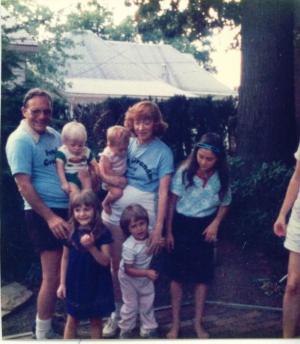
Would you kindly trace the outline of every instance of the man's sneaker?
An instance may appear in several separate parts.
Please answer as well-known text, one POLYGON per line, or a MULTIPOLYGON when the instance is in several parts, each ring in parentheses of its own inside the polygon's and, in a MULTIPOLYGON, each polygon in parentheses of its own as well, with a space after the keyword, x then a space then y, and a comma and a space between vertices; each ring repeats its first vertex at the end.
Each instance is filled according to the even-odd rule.
POLYGON ((111 317, 109 318, 108 319, 103 328, 103 337, 107 338, 111 338, 116 336, 118 329, 118 321, 115 313, 112 313, 111 317))
MULTIPOLYGON (((62 337, 51 328, 46 334, 45 339, 61 339, 62 337)), ((31 331, 33 332, 31 333, 32 339, 37 339, 36 336, 36 321, 34 320, 32 324, 31 331)))
POLYGON ((158 338, 158 333, 157 329, 147 329, 141 328, 140 331, 140 336, 141 338, 150 339, 158 338))
POLYGON ((121 330, 119 335, 119 339, 129 339, 133 338, 133 331, 131 330, 121 330))
MULTIPOLYGON (((46 332, 45 339, 61 339, 62 337, 57 333, 52 330, 54 329, 50 329, 47 333, 46 332)), ((35 323, 32 327, 32 339, 38 339, 36 338, 35 327, 35 323)))

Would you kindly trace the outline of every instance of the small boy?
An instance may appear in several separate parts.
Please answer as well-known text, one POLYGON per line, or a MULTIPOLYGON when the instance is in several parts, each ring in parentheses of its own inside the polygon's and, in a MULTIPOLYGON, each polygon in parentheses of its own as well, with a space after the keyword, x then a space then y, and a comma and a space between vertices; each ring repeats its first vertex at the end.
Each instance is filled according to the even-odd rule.
POLYGON ((77 192, 81 189, 92 189, 92 182, 91 175, 89 172, 89 167, 92 173, 98 176, 98 167, 96 159, 94 158, 90 149, 86 147, 87 133, 84 125, 75 121, 73 121, 66 124, 63 128, 61 134, 63 145, 57 150, 56 159, 57 172, 61 182, 61 186, 64 191, 69 194, 73 192, 77 192))
POLYGON ((121 320, 119 321, 120 335, 120 339, 131 338, 132 332, 136 325, 136 319, 139 312, 140 316, 140 324, 141 322, 140 335, 143 338, 156 338, 158 325, 155 319, 153 305, 155 295, 154 282, 158 277, 158 272, 150 268, 150 264, 152 257, 148 252, 148 248, 147 243, 149 235, 148 229, 149 219, 147 211, 140 204, 131 204, 125 208, 120 219, 120 225, 124 233, 129 238, 123 243, 122 250, 122 257, 118 274, 122 295, 123 304, 120 311, 121 320))
MULTIPOLYGON (((124 176, 127 169, 127 151, 131 134, 129 130, 122 126, 116 125, 108 128, 107 133, 107 146, 103 151, 100 156, 99 166, 101 173, 106 176, 124 176)), ((108 191, 106 196, 102 203, 102 207, 106 213, 111 214, 111 204, 123 196, 123 190, 121 187, 117 187, 111 184, 106 184, 102 185, 104 189, 108 191)))

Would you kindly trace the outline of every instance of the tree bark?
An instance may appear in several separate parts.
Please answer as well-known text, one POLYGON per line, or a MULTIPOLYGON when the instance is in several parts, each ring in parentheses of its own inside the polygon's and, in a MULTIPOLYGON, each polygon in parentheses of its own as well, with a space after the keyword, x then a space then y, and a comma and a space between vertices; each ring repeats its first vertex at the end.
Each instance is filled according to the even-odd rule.
POLYGON ((293 59, 293 20, 294 4, 293 0, 242 0, 242 68, 238 112, 237 137, 237 154, 246 160, 255 161, 289 160, 297 147, 295 117, 293 76, 294 72, 293 59))

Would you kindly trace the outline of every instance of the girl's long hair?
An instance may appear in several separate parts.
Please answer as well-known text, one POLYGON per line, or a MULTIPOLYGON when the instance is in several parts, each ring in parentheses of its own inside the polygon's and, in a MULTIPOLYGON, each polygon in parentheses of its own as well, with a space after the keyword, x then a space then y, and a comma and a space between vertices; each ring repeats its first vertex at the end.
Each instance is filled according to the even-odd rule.
POLYGON ((105 228, 101 220, 100 213, 100 203, 95 193, 91 190, 81 190, 83 191, 76 192, 72 194, 69 205, 69 222, 71 226, 71 230, 70 239, 74 231, 78 229, 79 225, 74 216, 74 209, 79 206, 84 205, 93 207, 94 211, 94 217, 91 223, 91 232, 94 236, 95 239, 99 238, 103 232, 105 228))
POLYGON ((197 146, 203 144, 208 145, 213 147, 214 151, 211 151, 216 155, 217 159, 214 168, 218 173, 220 180, 221 187, 219 193, 220 200, 222 200, 228 190, 229 184, 229 171, 227 162, 225 149, 221 138, 218 134, 210 132, 203 135, 198 143, 197 143, 188 157, 182 164, 183 168, 182 181, 185 185, 185 180, 187 180, 186 188, 187 188, 195 184, 193 178, 196 174, 199 168, 197 160, 197 155, 198 151, 201 147, 197 146))

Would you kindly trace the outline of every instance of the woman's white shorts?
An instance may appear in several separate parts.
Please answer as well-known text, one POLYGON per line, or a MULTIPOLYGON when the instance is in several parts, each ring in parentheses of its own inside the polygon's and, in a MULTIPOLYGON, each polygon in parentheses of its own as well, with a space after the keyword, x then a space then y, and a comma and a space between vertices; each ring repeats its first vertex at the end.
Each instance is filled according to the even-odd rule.
POLYGON ((300 253, 300 223, 294 219, 293 218, 293 214, 292 214, 287 227, 287 233, 284 244, 284 247, 291 251, 298 253, 300 253))
POLYGON ((116 226, 119 226, 120 217, 124 209, 129 205, 133 203, 139 204, 147 210, 149 218, 149 232, 153 229, 156 219, 156 193, 142 191, 132 186, 127 185, 123 191, 123 196, 112 204, 112 214, 107 214, 103 209, 101 216, 103 221, 116 226))

